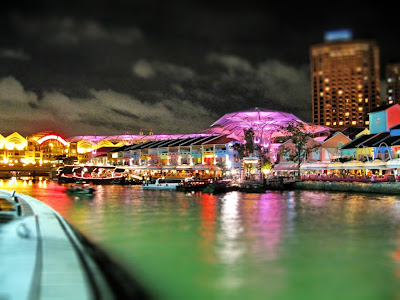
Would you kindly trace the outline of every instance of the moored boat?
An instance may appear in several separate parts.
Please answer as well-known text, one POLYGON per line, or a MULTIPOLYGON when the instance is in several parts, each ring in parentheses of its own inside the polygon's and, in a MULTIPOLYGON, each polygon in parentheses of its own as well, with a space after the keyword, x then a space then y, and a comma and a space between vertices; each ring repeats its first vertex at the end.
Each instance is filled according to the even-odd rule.
POLYGON ((142 189, 150 190, 176 190, 176 189, 179 184, 180 183, 172 182, 165 182, 164 180, 156 179, 154 183, 147 181, 143 182, 142 187, 142 189))
POLYGON ((209 182, 208 180, 186 180, 184 181, 183 181, 178 185, 176 189, 178 191, 189 192, 196 191, 194 192, 201 191, 206 187, 209 182))
POLYGON ((98 185, 109 184, 123 184, 125 180, 127 175, 123 168, 119 168, 115 166, 69 166, 71 165, 60 168, 57 172, 58 183, 90 183, 98 185))
POLYGON ((96 189, 90 186, 84 185, 76 185, 69 187, 66 191, 67 193, 76 194, 91 195, 95 193, 96 189))
POLYGON ((224 180, 220 180, 218 181, 212 182, 206 185, 202 190, 203 192, 212 194, 225 193, 232 191, 238 190, 239 188, 240 187, 236 185, 231 183, 232 182, 224 180))
POLYGON ((240 186, 239 191, 249 193, 265 193, 267 189, 265 185, 261 182, 254 181, 252 182, 245 182, 240 186))

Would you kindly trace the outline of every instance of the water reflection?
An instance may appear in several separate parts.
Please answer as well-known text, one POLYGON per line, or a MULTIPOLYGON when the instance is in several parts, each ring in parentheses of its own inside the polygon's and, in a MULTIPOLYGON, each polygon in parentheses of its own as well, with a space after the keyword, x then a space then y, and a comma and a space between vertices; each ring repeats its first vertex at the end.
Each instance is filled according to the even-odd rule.
POLYGON ((215 262, 214 248, 213 246, 215 242, 216 221, 217 215, 216 211, 217 207, 217 197, 210 194, 206 193, 202 194, 200 202, 201 206, 201 215, 200 219, 201 221, 199 231, 203 238, 201 242, 202 251, 204 252, 204 260, 208 263, 215 262))
POLYGON ((221 210, 220 221, 221 227, 218 233, 218 243, 217 248, 219 259, 222 262, 228 264, 232 264, 236 263, 238 259, 242 256, 245 250, 244 244, 240 243, 239 237, 243 229, 242 225, 242 221, 239 214, 239 201, 238 192, 226 194, 221 200, 221 210))
POLYGON ((255 242, 254 249, 255 255, 263 255, 262 259, 271 260, 276 260, 280 252, 278 248, 280 244, 285 227, 284 213, 285 201, 278 195, 273 195, 271 198, 271 194, 263 194, 260 198, 258 204, 258 217, 257 222, 253 222, 258 226, 254 230, 259 233, 261 238, 255 242))
POLYGON ((163 299, 338 299, 395 299, 399 295, 400 233, 400 197, 370 194, 330 193, 309 191, 269 192, 262 194, 249 194, 234 192, 218 195, 164 191, 144 191, 138 186, 98 186, 92 199, 65 194, 66 187, 52 182, 33 183, 25 182, 0 182, 0 189, 15 190, 35 197, 50 205, 93 240, 98 242, 138 275, 163 299))

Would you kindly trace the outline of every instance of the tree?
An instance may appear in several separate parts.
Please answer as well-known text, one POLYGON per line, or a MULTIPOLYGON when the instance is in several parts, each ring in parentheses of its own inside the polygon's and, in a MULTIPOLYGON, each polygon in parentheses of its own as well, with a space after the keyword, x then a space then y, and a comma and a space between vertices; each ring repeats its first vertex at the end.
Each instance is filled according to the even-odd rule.
POLYGON ((297 164, 298 175, 300 175, 300 171, 301 163, 308 157, 311 152, 315 151, 322 146, 313 139, 312 129, 313 128, 303 123, 300 123, 295 121, 291 121, 287 126, 280 126, 281 131, 287 136, 289 137, 294 147, 280 146, 280 154, 285 156, 297 164))
POLYGON ((70 156, 72 157, 68 157, 63 160, 63 163, 66 165, 70 165, 76 163, 74 162, 78 160, 79 159, 75 156, 70 156))
POLYGON ((248 128, 250 129, 244 129, 244 141, 246 141, 242 144, 236 144, 235 143, 234 148, 238 153, 240 158, 247 157, 251 155, 256 150, 256 146, 254 142, 254 132, 252 128, 248 128))
MULTIPOLYGON (((259 170, 261 173, 261 169, 269 168, 270 170, 271 166, 269 157, 269 153, 268 149, 264 148, 259 144, 255 143, 254 138, 255 133, 252 127, 248 129, 244 129, 244 144, 234 144, 234 148, 238 153, 241 160, 245 157, 253 156, 259 159, 259 170)), ((247 167, 250 171, 253 166, 248 165, 247 167)))

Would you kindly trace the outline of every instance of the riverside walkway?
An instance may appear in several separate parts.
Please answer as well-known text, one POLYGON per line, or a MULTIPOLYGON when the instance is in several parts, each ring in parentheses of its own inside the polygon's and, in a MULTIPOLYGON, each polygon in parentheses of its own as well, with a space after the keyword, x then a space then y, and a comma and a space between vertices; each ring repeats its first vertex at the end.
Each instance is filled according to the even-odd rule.
POLYGON ((4 179, 14 177, 30 177, 43 176, 47 177, 52 178, 54 177, 56 172, 56 168, 51 167, 29 166, 1 166, 0 169, 0 178, 4 179))
POLYGON ((370 182, 366 183, 362 182, 345 182, 311 181, 297 181, 292 186, 293 189, 310 190, 329 191, 346 192, 369 193, 392 194, 400 195, 400 182, 370 182))

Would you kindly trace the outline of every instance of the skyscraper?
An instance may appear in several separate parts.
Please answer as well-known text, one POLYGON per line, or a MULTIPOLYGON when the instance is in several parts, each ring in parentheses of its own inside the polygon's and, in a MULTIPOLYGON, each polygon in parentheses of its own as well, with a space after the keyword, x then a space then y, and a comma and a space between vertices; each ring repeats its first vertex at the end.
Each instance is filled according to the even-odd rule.
POLYGON ((392 104, 396 103, 400 104, 400 62, 396 62, 398 63, 388 63, 386 66, 386 104, 392 104))
POLYGON ((375 108, 380 106, 380 53, 379 48, 374 40, 353 40, 351 31, 347 30, 342 30, 338 31, 330 31, 325 34, 325 42, 320 44, 310 46, 310 61, 313 123, 315 124, 328 126, 332 128, 341 129, 348 127, 368 127, 368 112, 375 108))

